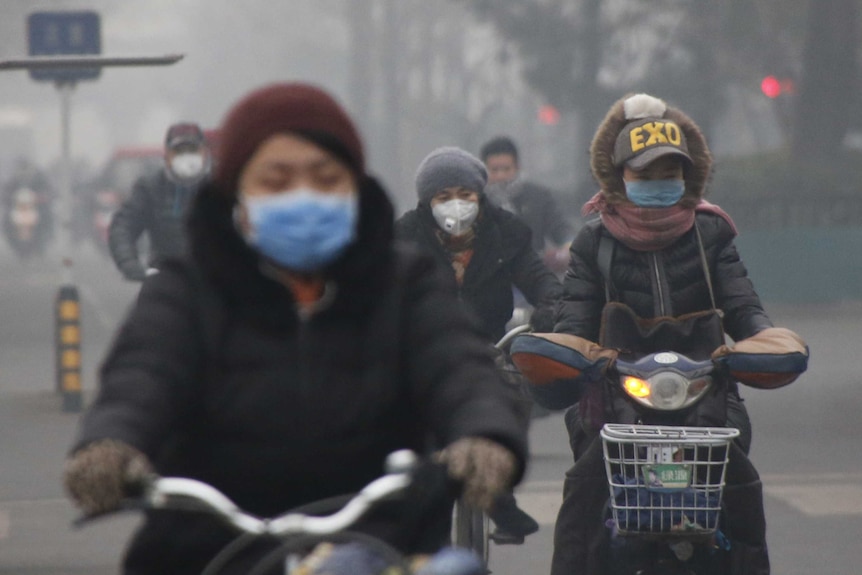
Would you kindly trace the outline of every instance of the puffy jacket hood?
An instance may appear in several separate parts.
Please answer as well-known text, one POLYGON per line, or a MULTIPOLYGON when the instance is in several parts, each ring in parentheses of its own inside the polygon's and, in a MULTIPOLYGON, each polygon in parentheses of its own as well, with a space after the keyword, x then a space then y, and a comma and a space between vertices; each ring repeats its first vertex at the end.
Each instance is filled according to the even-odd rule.
MULTIPOLYGON (((625 188, 622 176, 622 169, 614 165, 614 150, 617 137, 628 123, 636 119, 626 119, 624 103, 634 94, 628 94, 613 104, 597 130, 590 147, 591 170, 594 177, 600 186, 601 192, 609 204, 619 204, 626 200, 625 188)), ((686 166, 684 175, 685 183, 685 192, 680 204, 692 208, 705 194, 706 184, 710 175, 712 157, 703 133, 693 120, 679 109, 668 105, 661 118, 670 119, 677 123, 685 136, 693 165, 686 166)))

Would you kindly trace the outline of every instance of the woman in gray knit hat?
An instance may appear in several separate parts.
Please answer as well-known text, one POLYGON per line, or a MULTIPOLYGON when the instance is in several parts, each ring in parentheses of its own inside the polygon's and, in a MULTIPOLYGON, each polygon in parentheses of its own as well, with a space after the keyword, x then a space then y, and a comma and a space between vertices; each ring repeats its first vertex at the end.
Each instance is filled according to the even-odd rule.
MULTIPOLYGON (((530 322, 535 331, 548 331, 552 329, 553 306, 561 294, 561 284, 533 250, 530 229, 514 215, 488 202, 483 191, 487 181, 487 173, 482 161, 457 147, 444 147, 432 151, 421 163, 416 173, 417 207, 403 215, 396 223, 396 237, 416 244, 434 256, 451 289, 478 319, 482 329, 491 343, 502 337, 513 312, 513 287, 518 288, 535 308, 530 322)), ((536 531, 539 524, 518 508, 512 494, 497 499, 490 515, 498 528, 492 536, 497 543, 521 543, 525 536, 536 531)))

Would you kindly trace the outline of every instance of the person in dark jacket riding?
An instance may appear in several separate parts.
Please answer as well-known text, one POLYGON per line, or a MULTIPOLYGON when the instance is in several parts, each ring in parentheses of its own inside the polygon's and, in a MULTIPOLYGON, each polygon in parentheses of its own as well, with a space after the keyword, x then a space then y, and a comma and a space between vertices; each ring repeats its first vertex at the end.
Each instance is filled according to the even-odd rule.
MULTIPOLYGON (((613 342, 604 341, 607 330, 601 324, 607 301, 625 305, 644 321, 655 318, 682 317, 714 311, 718 318, 717 347, 723 339, 722 329, 737 342, 772 326, 733 242, 737 231, 728 213, 703 199, 712 161, 704 135, 689 116, 647 93, 623 97, 612 106, 596 133, 591 146, 591 169, 601 189, 584 207, 584 215, 599 214, 582 228, 571 245, 571 263, 564 279, 564 292, 553 331, 573 334, 607 347, 615 347, 613 342)), ((598 574, 604 573, 596 541, 602 537, 601 518, 607 487, 600 454, 597 459, 585 456, 602 451, 597 430, 602 422, 589 420, 603 410, 598 399, 584 397, 565 414, 576 465, 566 474, 563 501, 556 526, 552 575, 598 574), (595 459, 599 466, 588 467, 595 459)), ((735 550, 748 549, 746 575, 769 573, 759 480, 753 493, 743 507, 748 516, 735 524, 750 529, 744 544, 734 541, 735 550)), ((741 430, 739 445, 746 454, 752 438, 749 418, 734 383, 727 399, 725 424, 741 430)))
MULTIPOLYGON (((481 161, 462 149, 444 146, 432 152, 421 162, 416 175, 416 187, 419 200, 417 207, 400 218, 396 224, 396 237, 415 243, 434 256, 451 290, 479 319, 488 342, 496 342, 504 335, 506 324, 513 314, 513 287, 517 287, 536 308, 531 318, 532 325, 537 331, 551 330, 554 306, 561 291, 560 284, 531 248, 529 228, 514 215, 488 202, 483 191, 487 182, 487 173, 481 161)), ((490 514, 497 528, 491 537, 498 543, 522 543, 525 536, 538 530, 538 524, 527 514, 518 508, 513 495, 508 493, 497 500, 490 514)))
MULTIPOLYGON (((519 480, 524 471, 527 447, 516 404, 504 394, 493 361, 476 326, 458 307, 454 296, 441 284, 432 259, 393 241, 393 209, 382 187, 366 173, 363 149, 351 119, 328 94, 310 85, 294 83, 264 86, 241 99, 228 114, 221 130, 219 159, 213 180, 198 192, 190 213, 190 255, 165 261, 159 273, 149 277, 102 366, 99 396, 84 416, 65 468, 65 485, 73 501, 89 514, 117 507, 129 481, 153 468, 159 474, 196 478, 214 486, 247 511, 265 518, 316 500, 355 492, 382 473, 386 455, 403 447, 425 454, 431 445, 454 479, 463 482, 464 496, 481 509, 519 480)), ((209 517, 164 511, 150 512, 125 556, 125 573, 198 573, 236 535, 209 517)), ((452 498, 436 497, 424 507, 413 501, 395 502, 359 527, 408 552, 433 552, 448 540, 452 498)))
POLYGON ((568 248, 574 236, 573 225, 566 219, 551 190, 522 176, 518 149, 510 137, 498 136, 488 141, 481 147, 480 156, 488 171, 488 183, 486 194, 492 202, 519 216, 531 228, 533 249, 542 256, 546 264, 555 272, 562 273, 568 261, 568 248))
POLYGON ((444 147, 434 151, 421 162, 416 175, 416 184, 419 200, 416 208, 404 214, 396 224, 396 237, 418 244, 435 256, 445 274, 451 288, 479 318, 489 341, 497 341, 504 335, 507 322, 511 319, 513 310, 513 286, 522 291, 529 303, 536 307, 532 321, 536 331, 552 328, 553 308, 561 292, 560 283, 531 249, 531 231, 516 216, 489 202, 484 192, 488 174, 482 162, 466 151, 453 147, 444 147))
POLYGON ((190 123, 179 123, 171 126, 166 133, 164 169, 156 173, 142 175, 135 183, 129 197, 114 214, 109 227, 108 243, 111 255, 117 267, 126 279, 132 281, 142 281, 146 275, 146 268, 142 262, 138 250, 137 241, 146 231, 150 244, 148 267, 157 269, 163 260, 184 253, 187 248, 184 220, 193 197, 209 172, 211 161, 209 146, 200 127, 190 123))

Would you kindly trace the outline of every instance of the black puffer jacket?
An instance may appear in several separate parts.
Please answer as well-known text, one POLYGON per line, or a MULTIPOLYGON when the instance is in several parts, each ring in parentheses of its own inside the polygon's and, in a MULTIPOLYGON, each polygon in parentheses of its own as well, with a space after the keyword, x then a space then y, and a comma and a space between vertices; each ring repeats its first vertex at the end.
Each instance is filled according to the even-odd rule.
POLYGON ((118 268, 129 279, 142 280, 146 272, 139 257, 137 242, 143 232, 147 232, 150 243, 149 266, 158 268, 164 259, 181 255, 186 252, 188 244, 184 227, 188 208, 200 184, 182 184, 169 179, 165 170, 140 177, 135 183, 131 195, 115 213, 110 224, 108 241, 111 254, 118 268))
MULTIPOLYGON (((674 243, 665 249, 653 252, 636 251, 611 238, 615 244, 611 275, 616 300, 631 307, 638 316, 645 318, 682 315, 712 308, 694 227, 674 243)), ((726 332, 736 341, 749 337, 772 325, 762 306, 733 243, 734 233, 727 221, 715 214, 697 213, 696 224, 701 233, 716 299, 716 305, 724 314, 723 324, 726 332)), ((563 282, 564 294, 557 311, 555 331, 574 334, 595 342, 599 340, 601 311, 605 303, 604 283, 597 261, 600 235, 610 235, 598 219, 588 223, 579 233, 571 247, 571 264, 563 282)))
MULTIPOLYGON (((382 473, 384 457, 395 449, 410 448, 422 452, 430 443, 439 447, 466 436, 486 436, 510 448, 524 466, 527 442, 513 402, 505 397, 491 358, 475 326, 460 312, 452 295, 440 285, 431 259, 392 244, 392 209, 382 190, 370 178, 362 185, 359 239, 327 271, 327 304, 306 319, 299 319, 291 292, 271 278, 232 226, 232 204, 206 188, 199 193, 191 214, 192 259, 167 261, 160 273, 147 279, 102 368, 100 395, 82 421, 77 447, 102 438, 117 438, 139 448, 153 460, 160 474, 196 477, 219 488, 245 510, 268 517, 309 501, 355 491, 382 473)), ((232 535, 205 518, 153 513, 138 534, 126 562, 127 573, 197 573, 232 535)), ((383 533, 406 550, 428 546, 421 534, 404 532, 399 526, 383 533)))
POLYGON ((518 180, 509 184, 516 187, 511 198, 511 204, 514 211, 531 230, 533 249, 538 253, 543 252, 546 246, 546 238, 554 245, 560 246, 570 242, 573 236, 573 227, 566 219, 551 190, 541 185, 527 180, 523 181, 518 180))
POLYGON ((465 272, 463 284, 458 287, 448 253, 436 235, 437 226, 428 203, 420 203, 417 208, 403 215, 396 224, 396 237, 415 243, 434 256, 450 287, 478 316, 488 339, 496 341, 504 335, 506 323, 511 319, 513 308, 512 286, 517 287, 537 310, 534 315, 540 325, 533 325, 539 330, 551 330, 551 310, 561 292, 560 283, 532 249, 530 229, 514 215, 492 204, 483 196, 481 200, 480 215, 475 225, 474 253, 465 272), (542 324, 542 317, 547 318, 547 325, 542 324))

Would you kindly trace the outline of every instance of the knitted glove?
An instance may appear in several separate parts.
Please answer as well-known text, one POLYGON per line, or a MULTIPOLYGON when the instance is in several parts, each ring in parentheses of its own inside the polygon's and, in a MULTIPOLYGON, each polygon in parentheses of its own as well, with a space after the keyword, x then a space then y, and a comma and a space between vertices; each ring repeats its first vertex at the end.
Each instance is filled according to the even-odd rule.
POLYGON ((517 464, 515 456, 506 448, 491 440, 475 437, 468 437, 457 440, 437 454, 437 459, 447 465, 449 476, 463 484, 463 498, 468 505, 486 511, 490 509, 496 496, 508 490, 513 482, 517 464))
POLYGON ((68 494, 75 504, 88 515, 94 515, 111 511, 118 508, 122 500, 136 485, 140 485, 153 472, 151 464, 144 454, 128 444, 115 440, 108 439, 95 442, 74 453, 65 463, 64 474, 64 485, 68 494))

